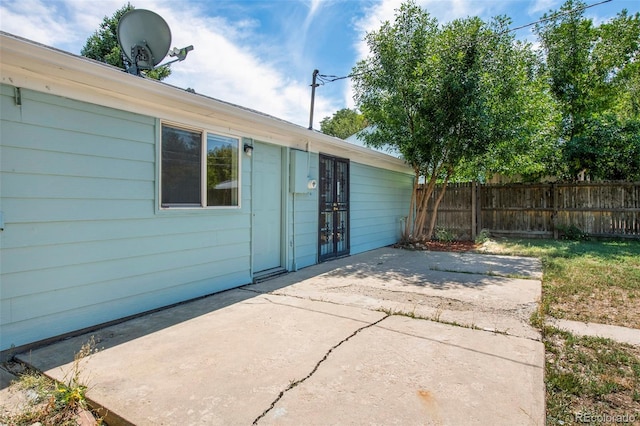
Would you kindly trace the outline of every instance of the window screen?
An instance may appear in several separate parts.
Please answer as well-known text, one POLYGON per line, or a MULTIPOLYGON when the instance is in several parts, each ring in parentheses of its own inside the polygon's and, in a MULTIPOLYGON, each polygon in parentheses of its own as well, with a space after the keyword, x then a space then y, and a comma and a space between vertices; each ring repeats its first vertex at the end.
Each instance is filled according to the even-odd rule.
POLYGON ((162 175, 161 179, 162 191, 162 206, 181 205, 202 206, 201 193, 201 181, 202 133, 198 132, 163 126, 162 131, 162 175))

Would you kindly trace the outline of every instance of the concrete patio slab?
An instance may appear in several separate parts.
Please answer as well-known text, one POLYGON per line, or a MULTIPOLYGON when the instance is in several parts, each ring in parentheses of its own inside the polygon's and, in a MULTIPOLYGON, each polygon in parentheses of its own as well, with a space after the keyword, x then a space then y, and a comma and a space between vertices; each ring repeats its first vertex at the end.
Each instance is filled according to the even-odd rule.
MULTIPOLYGON (((126 338, 131 327, 113 326, 93 334, 99 352, 81 363, 90 387, 89 397, 131 424, 140 425, 175 424, 251 424, 269 405, 277 394, 293 380, 305 376, 317 363, 319 354, 324 354, 334 345, 359 328, 384 317, 383 313, 331 304, 267 295, 259 295, 180 323, 171 325, 159 331, 131 339, 126 338), (125 343, 112 346, 109 339, 125 343)), ((77 352, 89 336, 80 337, 49 346, 19 358, 63 382, 73 367, 69 362, 72 348, 77 352)), ((252 293, 241 290, 231 290, 241 298, 252 293)), ((172 310, 191 309, 186 304, 172 310)), ((139 318, 131 322, 146 322, 148 318, 139 318)), ((209 300, 200 300, 196 304, 206 304, 209 300)))
POLYGON ((543 382, 544 348, 524 318, 539 298, 540 288, 534 265, 507 257, 499 268, 502 257, 453 256, 448 263, 446 255, 386 248, 307 268, 263 283, 232 290, 164 310, 18 355, 20 359, 62 381, 72 369, 73 356, 92 335, 100 351, 80 361, 83 375, 89 386, 88 398, 108 410, 107 422, 111 425, 124 424, 148 425, 231 424, 517 424, 544 425, 544 393, 543 382), (512 336, 459 326, 462 322, 495 323, 502 321, 521 328, 512 336), (488 266, 506 276, 485 275, 488 266), (509 262, 520 272, 511 277, 509 262), (403 311, 413 306, 414 315, 403 311))
POLYGON ((554 318, 547 318, 546 324, 557 328, 565 330, 580 336, 593 336, 611 339, 619 342, 626 343, 631 345, 640 346, 640 329, 596 323, 590 323, 554 318))
POLYGON ((299 281, 289 282, 285 285, 279 280, 246 287, 259 291, 380 310, 399 313, 534 339, 540 339, 539 331, 530 326, 530 317, 541 297, 541 265, 538 259, 528 258, 458 253, 407 251, 390 248, 383 248, 351 258, 337 260, 333 269, 324 272, 324 265, 317 265, 307 269, 316 270, 317 274, 300 277, 299 281))
POLYGON ((264 424, 298 425, 303 424, 344 424, 355 418, 358 424, 440 425, 536 424, 535 419, 544 419, 544 391, 541 386, 543 379, 543 357, 537 342, 453 327, 429 321, 418 321, 405 317, 391 316, 375 326, 364 330, 335 352, 310 379, 288 392, 264 418, 264 424), (506 393, 504 386, 508 383, 514 383, 506 393))

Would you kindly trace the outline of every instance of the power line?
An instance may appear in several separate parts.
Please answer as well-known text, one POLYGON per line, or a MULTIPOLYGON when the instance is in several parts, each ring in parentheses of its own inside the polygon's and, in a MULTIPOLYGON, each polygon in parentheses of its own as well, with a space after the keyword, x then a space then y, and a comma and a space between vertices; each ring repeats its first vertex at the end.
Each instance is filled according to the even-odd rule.
MULTIPOLYGON (((534 22, 529 23, 524 25, 508 29, 498 34, 503 34, 519 30, 563 16, 578 12, 613 1, 614 0, 604 0, 597 3, 576 8, 570 10, 565 12, 559 12, 534 22)), ((317 84, 322 85, 340 80, 358 76, 365 74, 365 72, 360 73, 354 73, 344 76, 339 77, 334 75, 317 74, 317 84)))
POLYGON ((325 83, 329 83, 340 80, 362 75, 363 73, 353 73, 346 76, 343 76, 339 77, 334 75, 330 75, 318 74, 317 77, 317 81, 318 79, 320 85, 324 85, 325 83))
POLYGON ((587 5, 580 7, 564 12, 559 12, 554 14, 550 16, 537 21, 507 30, 502 33, 505 33, 515 31, 522 29, 544 22, 554 19, 558 17, 567 15, 584 10, 607 3, 613 0, 605 0, 598 3, 590 4, 592 5, 587 5))

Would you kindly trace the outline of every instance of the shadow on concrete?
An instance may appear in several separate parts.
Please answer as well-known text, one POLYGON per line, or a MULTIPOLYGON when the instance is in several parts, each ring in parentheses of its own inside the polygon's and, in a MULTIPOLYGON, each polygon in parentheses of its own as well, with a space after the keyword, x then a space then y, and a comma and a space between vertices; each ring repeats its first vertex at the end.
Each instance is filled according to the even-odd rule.
MULTIPOLYGON (((156 310, 118 321, 79 331, 72 336, 63 338, 65 345, 54 345, 58 340, 52 340, 34 348, 38 350, 37 363, 32 363, 29 351, 22 351, 18 358, 42 371, 65 365, 73 361, 76 353, 93 338, 96 350, 104 350, 174 326, 253 298, 258 295, 276 291, 312 278, 321 280, 325 275, 328 282, 334 282, 338 278, 347 285, 353 285, 355 281, 362 281, 362 286, 373 280, 398 284, 402 286, 440 289, 465 288, 480 290, 490 285, 505 285, 512 281, 497 274, 488 276, 486 270, 497 260, 488 255, 432 252, 415 252, 387 247, 380 249, 315 265, 257 284, 250 284, 156 310)), ((516 262, 513 268, 516 272, 526 272, 529 265, 522 266, 519 270, 516 262)), ((510 259, 501 255, 499 260, 510 259)))
POLYGON ((427 287, 443 290, 462 287, 472 289, 480 290, 489 285, 505 285, 512 282, 514 278, 539 280, 541 277, 538 259, 521 258, 467 253, 456 253, 412 251, 385 248, 380 250, 380 255, 372 262, 356 262, 338 267, 326 273, 327 277, 348 277, 363 280, 375 279, 385 282, 399 282, 419 287, 427 287))
POLYGON ((238 303, 252 299, 259 295, 278 290, 345 266, 359 256, 340 258, 335 261, 315 265, 257 284, 250 284, 189 300, 129 317, 77 331, 60 338, 55 338, 32 345, 26 349, 17 348, 15 357, 41 371, 45 371, 71 363, 84 345, 93 341, 98 351, 106 350, 191 320, 238 303), (30 356, 33 351, 38 351, 37 359, 30 356), (55 344, 64 341, 64 345, 55 344))
POLYGON ((82 346, 93 341, 96 349, 100 351, 114 347, 160 331, 249 299, 253 298, 258 294, 254 292, 232 289, 183 302, 178 304, 141 314, 108 324, 77 332, 72 336, 60 340, 50 341, 45 344, 17 354, 17 358, 41 371, 45 371, 62 366, 74 361, 75 355, 81 350, 82 346), (30 352, 38 350, 37 362, 30 357, 30 352), (61 341, 65 341, 65 345, 55 345, 61 341))

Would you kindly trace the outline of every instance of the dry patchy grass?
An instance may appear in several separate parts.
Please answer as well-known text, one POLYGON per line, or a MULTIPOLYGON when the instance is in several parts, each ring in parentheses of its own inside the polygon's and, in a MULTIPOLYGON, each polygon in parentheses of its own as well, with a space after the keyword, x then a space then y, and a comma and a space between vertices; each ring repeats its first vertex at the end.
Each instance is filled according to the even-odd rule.
POLYGON ((0 410, 0 424, 5 424, 13 426, 40 424, 44 426, 76 426, 82 418, 85 424, 89 423, 102 424, 101 419, 96 420, 89 411, 86 396, 87 386, 82 376, 82 361, 96 352, 94 339, 92 336, 89 341, 81 347, 80 351, 75 354, 71 370, 65 376, 64 380, 60 382, 52 380, 36 370, 27 368, 10 387, 10 391, 14 393, 21 393, 21 397, 15 399, 20 401, 20 406, 7 410, 0 410))
POLYGON ((546 358, 545 373, 547 412, 547 424, 564 425, 630 423, 640 425, 640 348, 596 337, 577 337, 567 332, 544 326, 544 315, 574 320, 630 327, 640 329, 640 241, 574 241, 500 239, 483 243, 482 252, 539 257, 543 265, 542 299, 541 312, 531 320, 542 330, 546 358))
POLYGON ((544 330, 545 337, 544 341, 546 354, 545 379, 547 394, 547 424, 584 424, 580 417, 588 414, 597 420, 588 424, 612 424, 605 419, 626 419, 632 424, 640 424, 640 348, 611 341, 607 339, 592 337, 577 337, 567 332, 546 326, 544 330), (598 416, 603 420, 597 422, 598 416))
POLYGON ((543 285, 543 308, 545 313, 558 318, 623 326, 640 329, 640 241, 572 241, 504 239, 491 241, 485 244, 484 251, 503 254, 539 257, 542 261, 544 270, 543 285))

